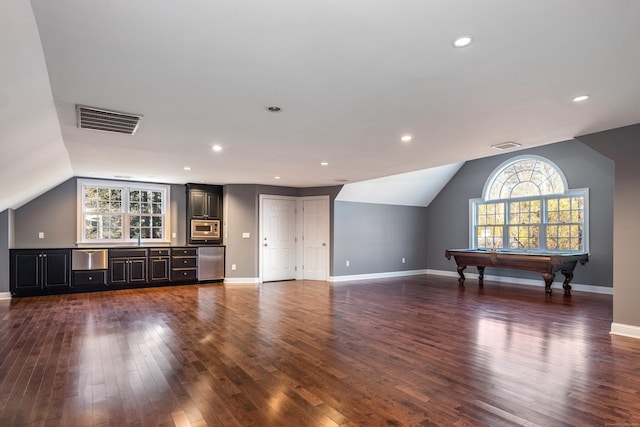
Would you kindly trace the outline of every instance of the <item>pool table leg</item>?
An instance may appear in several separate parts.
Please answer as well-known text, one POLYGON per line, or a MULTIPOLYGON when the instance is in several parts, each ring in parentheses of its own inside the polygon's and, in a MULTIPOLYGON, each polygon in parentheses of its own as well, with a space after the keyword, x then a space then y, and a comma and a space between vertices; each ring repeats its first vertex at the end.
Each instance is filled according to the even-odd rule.
POLYGON ((545 290, 546 294, 552 294, 552 291, 551 286, 553 282, 555 275, 555 273, 548 273, 544 272, 546 273, 542 273, 545 283, 545 290))
POLYGON ((479 286, 483 286, 483 280, 485 267, 483 266, 477 266, 478 274, 479 272, 478 282, 479 286))
POLYGON ((458 278, 459 286, 463 286, 464 285, 465 277, 463 272, 464 270, 467 266, 465 265, 458 265, 457 267, 457 271, 460 277, 458 278))
POLYGON ((564 294, 567 295, 571 295, 571 291, 572 287, 569 283, 572 279, 574 275, 573 274, 573 270, 561 270, 561 272, 565 277, 565 279, 563 283, 564 294))

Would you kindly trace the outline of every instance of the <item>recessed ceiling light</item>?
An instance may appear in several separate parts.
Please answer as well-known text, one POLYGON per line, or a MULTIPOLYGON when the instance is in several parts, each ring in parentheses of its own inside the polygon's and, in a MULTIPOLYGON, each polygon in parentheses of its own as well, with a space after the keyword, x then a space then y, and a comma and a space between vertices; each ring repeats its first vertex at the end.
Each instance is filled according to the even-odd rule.
POLYGON ((217 144, 216 145, 212 145, 214 146, 212 147, 213 151, 218 152, 222 151, 223 147, 217 144))
POLYGON ((586 100, 590 98, 590 95, 585 94, 585 95, 576 96, 572 101, 575 102, 581 102, 586 100))
POLYGON ((191 167, 187 166, 185 166, 184 169, 186 171, 190 171, 191 169, 191 167))
POLYGON ((467 47, 473 43, 473 38, 469 36, 463 36, 455 39, 452 43, 453 46, 457 48, 467 47))
POLYGON ((270 112, 280 112, 281 110, 281 108, 277 106, 273 105, 266 107, 266 109, 270 112))
POLYGON ((327 162, 321 162, 320 165, 323 166, 327 166, 330 164, 327 162))
POLYGON ((410 142, 412 140, 412 136, 410 135, 405 135, 401 137, 401 141, 404 142, 410 142))

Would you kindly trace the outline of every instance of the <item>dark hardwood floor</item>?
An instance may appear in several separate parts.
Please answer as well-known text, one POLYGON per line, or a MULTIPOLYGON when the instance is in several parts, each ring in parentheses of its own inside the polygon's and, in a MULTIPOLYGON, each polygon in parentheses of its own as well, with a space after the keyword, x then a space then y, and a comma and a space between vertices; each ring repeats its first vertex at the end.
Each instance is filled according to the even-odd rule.
POLYGON ((623 426, 640 425, 640 341, 609 335, 612 312, 612 296, 582 293, 545 295, 542 288, 486 282, 483 290, 472 279, 461 289, 454 277, 418 276, 404 278, 331 284, 322 282, 283 282, 254 285, 197 285, 16 299, 0 302, 0 426, 330 426, 340 425, 361 426, 623 426))

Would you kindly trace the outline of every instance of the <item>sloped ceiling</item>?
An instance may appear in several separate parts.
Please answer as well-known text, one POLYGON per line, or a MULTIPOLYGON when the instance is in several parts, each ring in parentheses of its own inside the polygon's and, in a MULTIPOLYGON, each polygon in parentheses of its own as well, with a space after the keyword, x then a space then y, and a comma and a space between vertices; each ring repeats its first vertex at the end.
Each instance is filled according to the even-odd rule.
POLYGON ((72 176, 73 172, 67 149, 63 141, 56 110, 52 96, 47 70, 38 32, 29 1, 15 0, 3 0, 0 4, 0 26, 2 34, 0 38, 0 54, 3 63, 0 69, 0 211, 9 208, 15 208, 72 176))
POLYGON ((353 183, 345 184, 336 198, 337 201, 345 201, 427 207, 440 191, 462 166, 464 162, 417 171, 353 183))
POLYGON ((325 0, 155 1, 6 0, 0 3, 2 34, 0 54, 6 66, 0 67, 2 180, 14 184, 2 187, 0 209, 17 205, 71 175, 169 183, 256 184, 308 187, 354 183, 450 165, 496 154, 491 145, 513 140, 526 148, 640 122, 640 55, 636 54, 640 31, 640 1, 628 0, 407 0, 382 2, 325 0), (80 130, 76 127, 76 103, 145 116, 134 136, 80 130), (453 48, 452 41, 460 35, 472 35, 475 43, 463 49, 453 48), (587 92, 592 98, 578 105, 571 99, 587 92), (414 136, 409 144, 399 140, 404 133, 414 136), (277 114, 266 111, 271 104, 282 108, 277 114), (213 152, 212 145, 219 144, 223 151, 213 152))

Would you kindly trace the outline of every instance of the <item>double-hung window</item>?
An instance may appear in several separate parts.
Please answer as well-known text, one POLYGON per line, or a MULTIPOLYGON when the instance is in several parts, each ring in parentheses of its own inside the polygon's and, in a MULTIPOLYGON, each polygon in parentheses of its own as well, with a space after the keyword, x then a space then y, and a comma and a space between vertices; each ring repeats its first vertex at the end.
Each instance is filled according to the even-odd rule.
POLYGON ((169 186, 165 185, 79 179, 78 184, 78 204, 79 208, 78 237, 78 243, 131 243, 135 242, 154 243, 164 243, 169 242, 169 222, 168 218, 169 196, 169 186))
POLYGON ((482 199, 474 199, 470 201, 471 233, 471 247, 475 248, 572 252, 588 252, 588 189, 568 190, 566 180, 560 169, 548 160, 537 156, 515 157, 498 167, 491 175, 485 185, 482 199))

